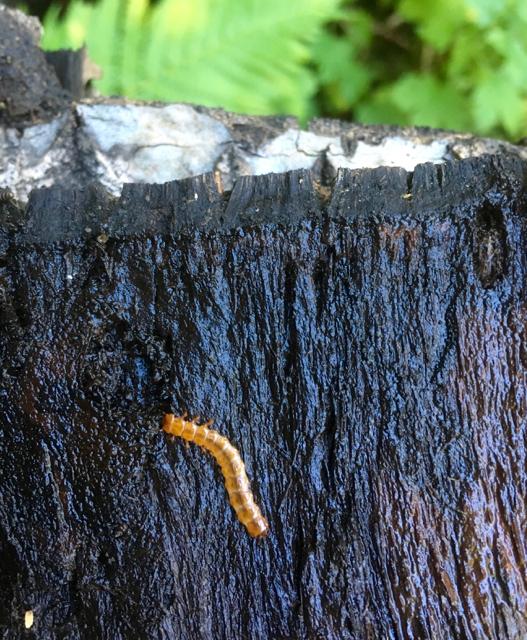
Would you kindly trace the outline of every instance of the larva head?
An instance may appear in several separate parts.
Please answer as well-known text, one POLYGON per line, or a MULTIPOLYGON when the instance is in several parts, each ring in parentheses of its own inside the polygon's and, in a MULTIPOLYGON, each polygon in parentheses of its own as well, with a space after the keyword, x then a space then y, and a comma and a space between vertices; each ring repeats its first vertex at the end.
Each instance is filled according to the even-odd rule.
POLYGON ((256 538, 262 538, 267 536, 269 532, 269 526, 267 520, 261 515, 246 524, 247 530, 250 536, 256 538))
POLYGON ((163 430, 168 433, 172 435, 180 436, 183 432, 185 424, 185 420, 183 416, 176 416, 173 414, 165 414, 163 421, 163 430))

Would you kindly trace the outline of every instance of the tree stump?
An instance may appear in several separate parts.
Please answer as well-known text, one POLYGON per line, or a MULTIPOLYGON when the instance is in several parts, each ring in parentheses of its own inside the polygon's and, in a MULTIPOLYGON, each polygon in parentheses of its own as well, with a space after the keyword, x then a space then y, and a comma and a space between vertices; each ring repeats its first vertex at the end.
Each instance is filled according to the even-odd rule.
POLYGON ((360 127, 334 122, 317 122, 305 133, 291 120, 251 118, 183 105, 164 106, 90 101, 52 110, 36 122, 9 115, 0 131, 2 196, 0 206, 0 628, 3 638, 132 639, 140 638, 217 639, 519 639, 527 637, 526 578, 527 242, 525 149, 447 132, 360 127), (208 454, 160 431, 165 412, 184 413, 216 419, 215 427, 241 451, 257 500, 271 526, 264 540, 250 539, 228 504, 221 474, 208 454), (179 174, 167 184, 147 184, 151 164, 179 174), (392 166, 353 168, 373 155, 389 165, 391 148, 408 169, 392 166), (179 128, 206 127, 189 149, 179 128), (151 126, 152 150, 142 149, 141 117, 151 126), (154 146, 164 144, 172 165, 163 168, 154 146), (120 117, 120 142, 103 140, 120 117))

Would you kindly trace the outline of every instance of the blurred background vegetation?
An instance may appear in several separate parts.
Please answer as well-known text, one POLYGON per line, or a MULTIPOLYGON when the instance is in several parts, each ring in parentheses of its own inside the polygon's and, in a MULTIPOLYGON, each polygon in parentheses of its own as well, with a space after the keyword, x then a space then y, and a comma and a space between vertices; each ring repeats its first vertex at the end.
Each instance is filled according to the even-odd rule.
POLYGON ((95 84, 101 93, 148 100, 185 101, 253 114, 295 114, 303 123, 315 116, 329 116, 367 123, 412 124, 463 130, 515 140, 527 136, 527 0, 153 0, 99 0, 95 2, 30 0, 24 7, 31 13, 41 14, 45 29, 43 47, 49 49, 87 45, 89 56, 103 69, 104 77, 95 84))

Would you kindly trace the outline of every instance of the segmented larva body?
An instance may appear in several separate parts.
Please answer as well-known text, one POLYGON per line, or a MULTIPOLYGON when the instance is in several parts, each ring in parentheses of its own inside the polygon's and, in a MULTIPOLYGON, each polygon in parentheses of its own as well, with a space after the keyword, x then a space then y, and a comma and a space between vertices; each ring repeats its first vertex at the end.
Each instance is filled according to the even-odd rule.
POLYGON ((193 420, 187 420, 186 415, 178 416, 171 414, 165 414, 163 422, 163 430, 169 434, 180 437, 187 441, 195 443, 203 447, 212 454, 220 466, 224 479, 230 502, 239 520, 246 528, 250 536, 257 538, 266 536, 269 531, 268 523, 255 502, 250 488, 250 484, 245 470, 245 466, 237 449, 231 445, 228 439, 209 427, 213 421, 199 425, 193 420))

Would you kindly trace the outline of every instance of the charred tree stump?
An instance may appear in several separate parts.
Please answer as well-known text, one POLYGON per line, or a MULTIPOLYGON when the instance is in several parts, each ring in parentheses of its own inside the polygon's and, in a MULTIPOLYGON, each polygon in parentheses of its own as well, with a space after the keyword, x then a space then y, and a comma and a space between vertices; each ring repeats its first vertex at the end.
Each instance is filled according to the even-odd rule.
MULTIPOLYGON (((162 107, 104 104, 60 105, 67 98, 53 75, 33 106, 12 95, 0 130, 0 634, 5 639, 520 639, 527 637, 526 496, 527 244, 525 149, 437 131, 370 130, 332 122, 316 122, 308 133, 289 120, 254 119, 177 105, 163 121, 206 128, 197 151, 170 151, 176 170, 202 174, 161 184, 122 184, 130 176, 147 180, 140 133, 134 132, 137 147, 104 145, 96 126, 116 114, 156 118, 162 107), (188 412, 217 420, 215 425, 241 452, 271 534, 263 540, 251 539, 230 508, 219 469, 200 448, 169 439, 161 430, 163 414, 188 412), (362 144, 382 146, 393 135, 425 144, 445 141, 440 163, 352 170, 362 144), (308 162, 308 168, 268 175, 246 175, 308 162)), ((1 78, 36 66, 0 64, 0 89, 19 85, 1 78)))
POLYGON ((328 200, 321 200, 308 172, 247 178, 229 197, 214 191, 212 177, 160 186, 134 186, 115 203, 100 190, 35 192, 24 215, 5 204, 0 277, 2 296, 0 414, 2 418, 0 620, 5 638, 21 638, 24 610, 34 611, 34 638, 521 638, 525 636, 526 233, 524 167, 520 161, 489 157, 443 165, 420 165, 413 174, 389 169, 340 173, 328 200), (240 449, 272 533, 263 542, 250 539, 228 505, 220 472, 205 453, 166 438, 160 431, 162 415, 170 410, 216 418, 218 428, 240 449), (258 224, 249 224, 247 215, 264 210, 258 224), (294 222, 283 224, 285 209, 294 222))

